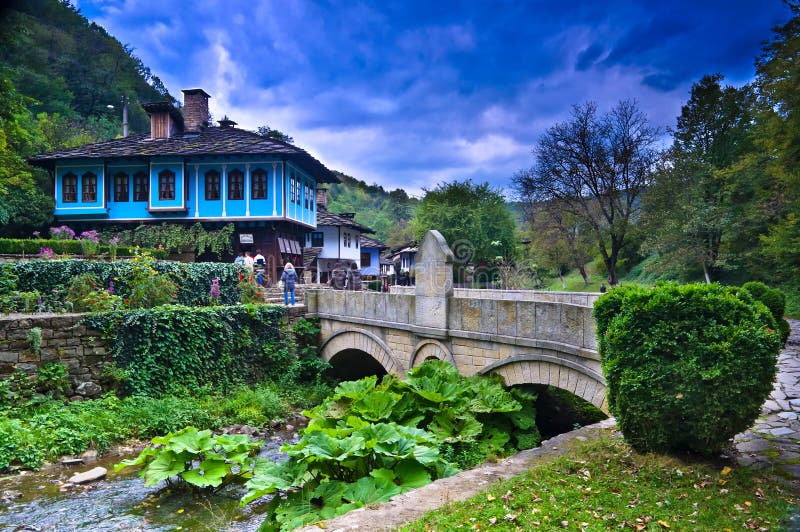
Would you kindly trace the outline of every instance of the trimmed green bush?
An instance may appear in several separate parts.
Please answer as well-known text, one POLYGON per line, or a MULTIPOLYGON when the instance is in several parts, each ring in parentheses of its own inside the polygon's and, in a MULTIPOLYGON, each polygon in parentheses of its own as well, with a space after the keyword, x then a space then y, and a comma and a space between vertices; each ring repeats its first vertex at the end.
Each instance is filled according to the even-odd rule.
MULTIPOLYGON (((113 281, 116 293, 129 293, 133 266, 131 261, 119 261, 111 262, 68 259, 64 260, 32 261, 21 261, 13 263, 11 272, 16 278, 17 289, 21 291, 37 291, 41 293, 50 293, 54 290, 66 291, 73 278, 88 272, 94 274, 101 286, 106 287, 113 281)), ((237 265, 226 263, 200 263, 158 262, 153 266, 159 274, 166 274, 178 287, 176 302, 183 305, 208 305, 212 278, 219 279, 220 291, 219 304, 236 304, 239 300, 239 274, 242 268, 237 265)))
POLYGON ((747 291, 755 299, 763 303, 770 311, 776 322, 781 334, 782 342, 784 346, 790 333, 790 326, 787 320, 784 319, 786 304, 786 297, 780 290, 771 288, 761 282, 748 282, 742 285, 742 289, 747 291))
POLYGON ((230 389, 240 383, 257 381, 267 377, 279 378, 284 372, 290 372, 297 357, 281 330, 285 310, 281 307, 258 305, 253 306, 243 305, 224 307, 193 307, 166 305, 155 308, 92 314, 83 319, 86 325, 102 331, 118 368, 128 371, 128 379, 121 385, 126 393, 159 397, 183 388, 192 392, 200 388, 230 389))
POLYGON ((733 436, 751 426, 771 390, 781 343, 774 319, 768 309, 744 290, 716 285, 692 284, 688 285, 660 284, 654 288, 626 287, 616 288, 599 298, 595 305, 594 315, 597 323, 601 360, 607 383, 609 404, 627 441, 638 451, 669 451, 688 450, 709 454, 722 449, 733 436))

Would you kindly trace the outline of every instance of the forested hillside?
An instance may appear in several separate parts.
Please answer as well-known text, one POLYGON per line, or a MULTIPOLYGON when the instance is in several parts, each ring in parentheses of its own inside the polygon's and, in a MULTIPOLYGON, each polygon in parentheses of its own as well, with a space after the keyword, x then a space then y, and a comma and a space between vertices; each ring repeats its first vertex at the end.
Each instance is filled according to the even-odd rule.
POLYGON ((50 222, 52 210, 52 183, 46 172, 31 167, 24 161, 29 155, 109 139, 122 134, 121 100, 125 96, 129 102, 129 123, 131 133, 149 130, 148 119, 139 102, 173 100, 161 82, 128 48, 112 37, 102 28, 90 22, 68 3, 51 0, 6 1, 0 12, 0 236, 24 236, 50 222))
POLYGON ((414 215, 419 201, 411 197, 402 189, 387 191, 380 185, 370 185, 340 172, 335 172, 343 182, 329 187, 329 197, 328 210, 335 213, 352 212, 356 213, 356 221, 375 230, 375 235, 370 235, 391 247, 398 246, 411 240, 412 236, 410 222, 414 215))

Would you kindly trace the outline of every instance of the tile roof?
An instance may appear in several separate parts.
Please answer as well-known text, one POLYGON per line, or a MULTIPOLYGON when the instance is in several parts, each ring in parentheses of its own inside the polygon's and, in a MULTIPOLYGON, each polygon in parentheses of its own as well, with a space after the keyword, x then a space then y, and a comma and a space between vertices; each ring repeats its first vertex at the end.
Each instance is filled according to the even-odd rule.
POLYGON ((332 213, 328 212, 326 208, 318 204, 317 217, 317 226, 337 226, 350 227, 366 233, 374 233, 373 230, 354 221, 353 219, 332 213))
POLYGON ((380 250, 388 249, 388 246, 377 240, 362 234, 359 238, 360 240, 359 244, 361 248, 367 247, 368 248, 376 248, 380 250))
POLYGON ((315 262, 321 253, 324 248, 318 247, 309 247, 307 248, 303 248, 303 263, 306 270, 315 266, 315 262))
POLYGON ((255 133, 237 128, 209 127, 198 133, 182 133, 169 138, 151 139, 150 134, 142 134, 36 155, 27 160, 33 165, 48 168, 52 168, 57 160, 71 158, 133 158, 159 156, 171 156, 268 155, 283 157, 296 163, 319 182, 336 183, 340 182, 339 178, 319 161, 304 150, 293 145, 274 139, 262 137, 255 133))

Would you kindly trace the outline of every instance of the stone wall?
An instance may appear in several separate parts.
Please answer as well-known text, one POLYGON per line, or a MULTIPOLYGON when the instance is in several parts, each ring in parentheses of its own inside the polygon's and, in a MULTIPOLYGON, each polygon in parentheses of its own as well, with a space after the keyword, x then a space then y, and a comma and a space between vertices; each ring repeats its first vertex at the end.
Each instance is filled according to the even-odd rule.
POLYGON ((81 324, 83 314, 17 314, 0 317, 0 379, 5 379, 18 370, 34 376, 39 368, 50 362, 59 362, 65 366, 69 373, 71 388, 67 394, 76 397, 98 397, 103 391, 100 383, 105 363, 112 361, 98 331, 88 329, 81 324), (30 338, 31 331, 36 328, 41 329, 41 346, 38 352, 34 352, 30 338))

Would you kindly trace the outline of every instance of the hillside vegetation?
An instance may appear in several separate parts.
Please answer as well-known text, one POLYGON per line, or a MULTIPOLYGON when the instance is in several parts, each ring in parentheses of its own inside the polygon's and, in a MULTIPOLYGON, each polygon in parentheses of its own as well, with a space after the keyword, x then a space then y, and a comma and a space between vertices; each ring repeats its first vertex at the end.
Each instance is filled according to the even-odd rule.
POLYGON ((414 216, 420 200, 410 197, 402 188, 388 191, 378 184, 368 185, 364 182, 340 172, 335 172, 343 183, 330 185, 329 192, 328 210, 335 213, 346 212, 356 212, 355 221, 373 229, 375 234, 371 236, 391 247, 402 245, 412 239, 410 221, 414 216))

